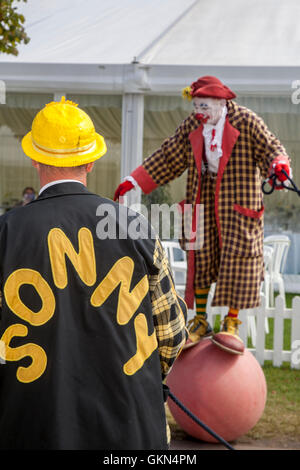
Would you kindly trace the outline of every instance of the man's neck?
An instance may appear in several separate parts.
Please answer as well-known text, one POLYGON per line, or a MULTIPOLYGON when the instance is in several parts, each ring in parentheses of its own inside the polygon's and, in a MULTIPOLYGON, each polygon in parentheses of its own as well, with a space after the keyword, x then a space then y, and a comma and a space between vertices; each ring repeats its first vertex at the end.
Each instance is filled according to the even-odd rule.
POLYGON ((40 174, 40 187, 45 186, 45 185, 56 181, 65 180, 76 180, 86 186, 87 182, 87 177, 86 173, 79 175, 74 176, 74 172, 73 174, 68 172, 65 173, 58 173, 50 176, 46 174, 40 174))
POLYGON ((52 180, 44 185, 40 187, 39 195, 46 189, 51 186, 58 184, 72 182, 83 184, 79 179, 61 179, 59 180, 52 180))

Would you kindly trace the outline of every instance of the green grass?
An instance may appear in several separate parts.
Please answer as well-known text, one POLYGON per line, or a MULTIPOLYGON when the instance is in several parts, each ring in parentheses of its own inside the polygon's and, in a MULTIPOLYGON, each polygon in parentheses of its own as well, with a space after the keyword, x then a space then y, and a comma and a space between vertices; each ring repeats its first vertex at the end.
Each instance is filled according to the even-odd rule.
MULTIPOLYGON (((283 345, 283 349, 288 351, 291 350, 291 319, 284 319, 284 332, 283 345)), ((274 321, 273 317, 268 319, 269 327, 269 333, 265 335, 265 349, 273 349, 274 327, 274 321)), ((292 301, 293 297, 300 294, 286 293, 286 307, 291 309, 292 305, 292 301)), ((252 338, 248 338, 248 349, 253 347, 251 339, 252 338)), ((275 297, 276 295, 279 293, 275 293, 275 297)))
POLYGON ((288 293, 286 295, 286 304, 287 308, 291 308, 292 306, 292 301, 293 297, 298 296, 300 296, 300 294, 288 293))
POLYGON ((288 364, 276 369, 267 360, 263 368, 266 379, 267 385, 267 400, 264 412, 261 418, 254 428, 244 437, 244 440, 250 439, 261 440, 273 440, 280 445, 295 445, 300 449, 300 370, 291 370, 288 364))
MULTIPOLYGON (((289 319, 284 319, 284 329, 283 348, 284 350, 289 351, 291 350, 291 320, 289 319)), ((268 319, 269 329, 269 333, 265 335, 265 349, 271 350, 273 349, 274 329, 274 321, 273 317, 268 319)), ((250 348, 254 348, 250 337, 248 337, 248 342, 247 347, 250 348)))
MULTIPOLYGON (((273 367, 272 361, 265 361, 263 368, 267 384, 267 400, 265 409, 261 418, 255 427, 247 434, 246 438, 274 440, 280 444, 285 445, 291 445, 295 444, 297 448, 300 448, 300 371, 291 369, 289 363, 285 363, 280 367, 273 367)), ((291 350, 291 319, 284 319, 284 329, 283 350, 291 350)), ((265 349, 273 349, 274 319, 269 317, 269 333, 265 337, 265 349)), ((286 293, 286 307, 291 309, 293 297, 300 294, 286 293)), ((251 347, 251 339, 248 339, 248 347, 251 347)))

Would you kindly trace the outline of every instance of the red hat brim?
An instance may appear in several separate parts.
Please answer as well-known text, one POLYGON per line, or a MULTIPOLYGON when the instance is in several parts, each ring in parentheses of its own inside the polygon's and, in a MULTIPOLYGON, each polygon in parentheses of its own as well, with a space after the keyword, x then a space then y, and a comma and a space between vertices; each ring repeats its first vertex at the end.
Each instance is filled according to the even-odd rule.
POLYGON ((223 85, 224 86, 214 85, 210 85, 202 87, 201 87, 192 92, 192 97, 204 97, 211 98, 224 99, 229 100, 235 98, 236 96, 229 88, 223 85))

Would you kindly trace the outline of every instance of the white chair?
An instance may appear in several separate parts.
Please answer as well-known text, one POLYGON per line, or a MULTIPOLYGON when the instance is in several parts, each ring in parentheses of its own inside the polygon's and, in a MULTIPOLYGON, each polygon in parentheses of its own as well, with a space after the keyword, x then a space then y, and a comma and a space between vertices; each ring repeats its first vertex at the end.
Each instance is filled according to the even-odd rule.
POLYGON ((286 261, 287 256, 290 244, 289 236, 278 234, 265 237, 264 242, 264 247, 273 247, 273 253, 270 262, 269 262, 267 274, 269 275, 269 290, 268 294, 269 300, 269 305, 274 308, 274 294, 275 286, 278 286, 279 293, 285 300, 285 289, 283 275, 282 275, 286 261))
POLYGON ((162 245, 166 252, 168 257, 173 274, 175 284, 175 288, 179 295, 184 296, 185 290, 186 279, 187 271, 187 267, 186 254, 181 248, 178 242, 174 241, 162 241, 162 245))

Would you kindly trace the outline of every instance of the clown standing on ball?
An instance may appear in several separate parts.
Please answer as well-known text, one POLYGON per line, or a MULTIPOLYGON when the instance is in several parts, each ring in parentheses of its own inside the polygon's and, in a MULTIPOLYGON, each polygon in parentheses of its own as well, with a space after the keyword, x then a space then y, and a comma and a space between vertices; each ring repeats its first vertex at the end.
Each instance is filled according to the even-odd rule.
MULTIPOLYGON (((204 242, 202 248, 187 251, 188 269, 185 300, 190 309, 196 304, 196 314, 189 324, 189 339, 185 347, 192 346, 207 336, 212 336, 212 341, 222 349, 235 354, 243 354, 244 345, 238 334, 239 310, 260 306, 260 288, 263 277, 263 215, 264 211, 261 179, 276 173, 279 183, 276 189, 284 188, 279 184, 286 179, 281 170, 291 173, 289 158, 284 147, 255 113, 233 101, 236 95, 216 77, 203 76, 183 90, 183 96, 193 102, 194 110, 179 126, 173 135, 165 140, 162 145, 125 179, 116 190, 115 199, 139 185, 145 194, 177 178, 187 169, 187 180, 185 205, 192 205, 195 223, 197 205, 203 204, 204 210, 204 242), (229 310, 223 322, 221 332, 214 335, 206 317, 206 305, 209 291, 212 283, 216 283, 212 306, 227 306, 229 310)), ((187 245, 187 240, 183 237, 180 241, 183 250, 187 245)))

